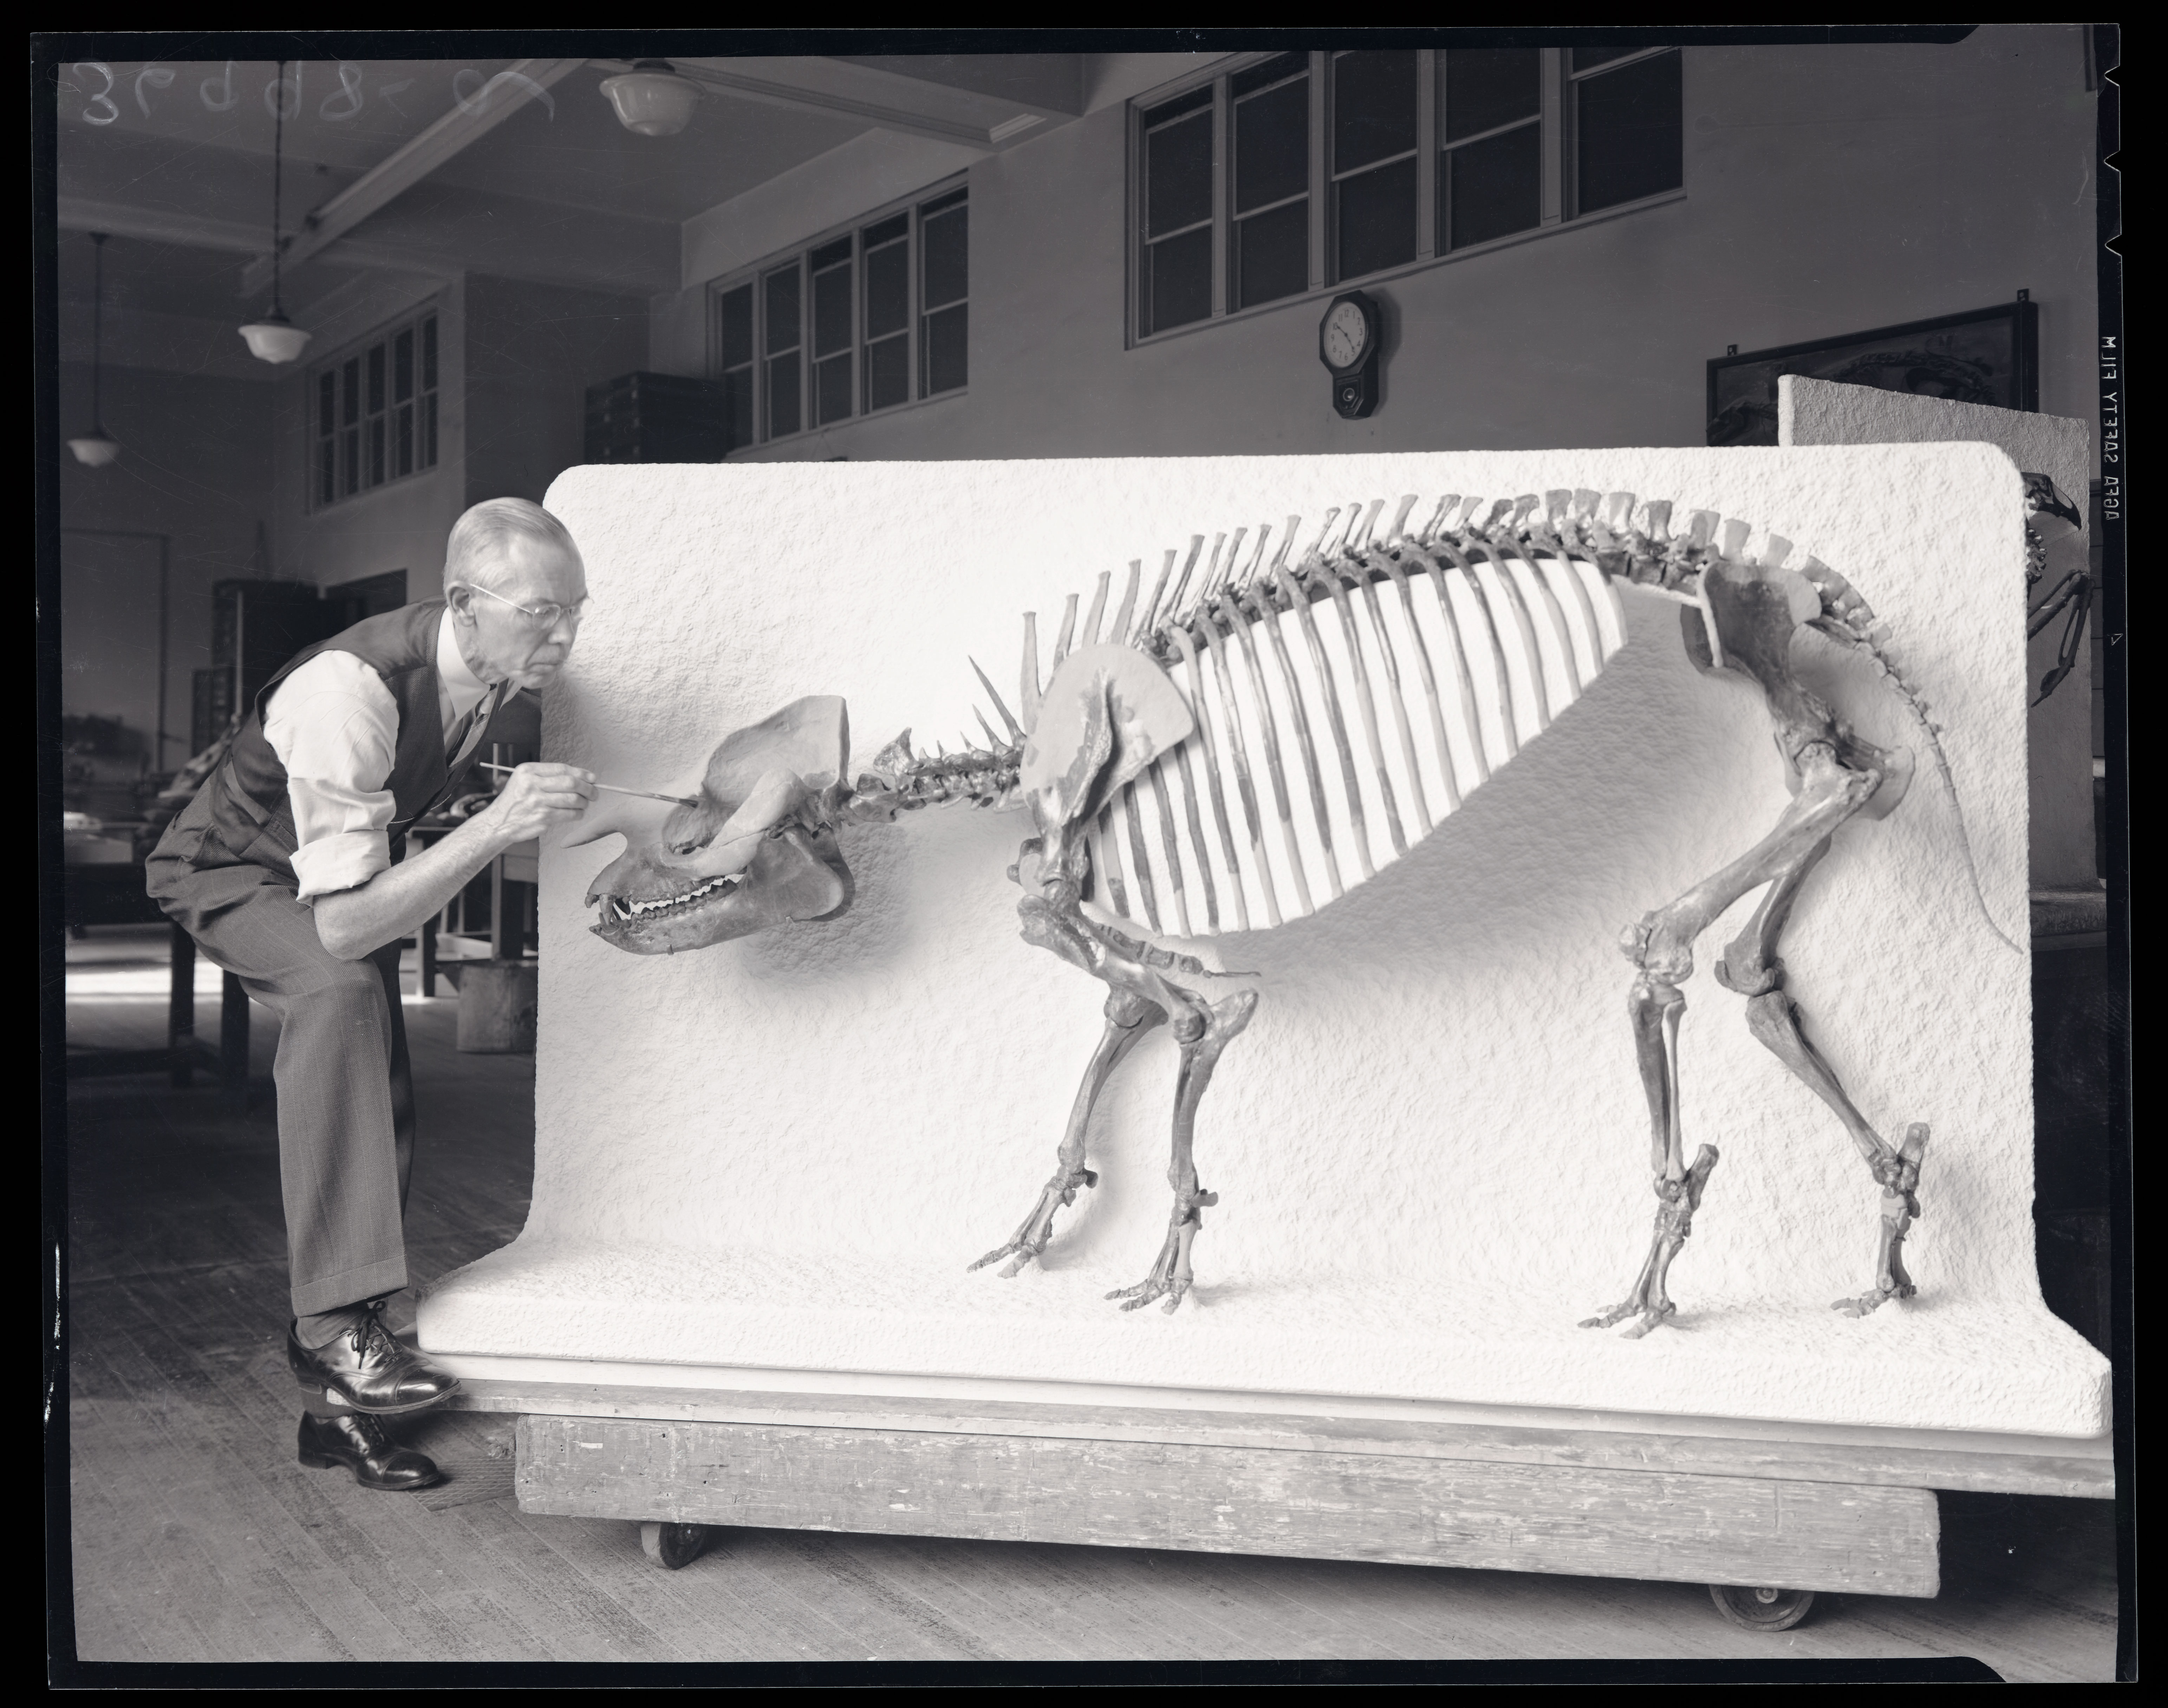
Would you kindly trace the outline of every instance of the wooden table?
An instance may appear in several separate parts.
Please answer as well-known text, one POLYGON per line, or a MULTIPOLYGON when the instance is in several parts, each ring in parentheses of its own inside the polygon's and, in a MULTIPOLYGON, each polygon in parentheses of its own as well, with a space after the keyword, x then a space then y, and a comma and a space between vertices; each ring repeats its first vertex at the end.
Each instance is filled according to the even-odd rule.
POLYGON ((214 1051, 195 1038, 195 942, 183 928, 170 923, 147 895, 141 862, 69 866, 64 875, 63 919, 72 931, 95 924, 165 923, 170 933, 171 975, 167 1045, 160 1050, 76 1049, 66 1055, 68 1078, 167 1072, 176 1088, 188 1088, 199 1067, 216 1074, 226 1106, 232 1112, 245 1112, 248 1099, 249 999, 237 976, 228 971, 222 977, 219 1047, 214 1051))

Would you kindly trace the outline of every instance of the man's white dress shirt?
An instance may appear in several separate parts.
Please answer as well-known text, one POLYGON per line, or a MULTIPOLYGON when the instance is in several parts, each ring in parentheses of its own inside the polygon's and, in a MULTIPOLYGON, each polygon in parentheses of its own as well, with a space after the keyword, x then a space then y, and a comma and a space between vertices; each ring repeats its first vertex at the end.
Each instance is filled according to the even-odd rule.
MULTIPOLYGON (((397 750, 398 705, 375 671, 353 653, 327 650, 307 661, 281 682, 264 709, 264 736, 287 771, 299 845, 292 858, 301 902, 364 884, 391 865, 387 827, 395 816, 395 797, 386 787, 397 750)), ((447 739, 456 724, 494 691, 471 670, 458 647, 449 609, 441 619, 436 656, 439 711, 447 739)), ((462 753, 477 741, 488 717, 481 715, 466 732, 462 753)), ((461 755, 447 753, 448 764, 455 764, 461 755)))

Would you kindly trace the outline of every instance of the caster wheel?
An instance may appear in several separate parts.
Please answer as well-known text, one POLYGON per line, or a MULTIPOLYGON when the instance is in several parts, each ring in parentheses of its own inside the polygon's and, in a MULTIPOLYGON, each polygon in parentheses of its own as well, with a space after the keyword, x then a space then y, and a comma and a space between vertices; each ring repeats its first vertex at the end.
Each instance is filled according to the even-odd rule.
POLYGON ((1799 1625, 1808 1615, 1815 1599, 1813 1592, 1730 1585, 1709 1585, 1709 1593, 1719 1614, 1729 1622, 1747 1630, 1767 1632, 1782 1631, 1799 1625))
POLYGON ((704 1551, 711 1536, 710 1526, 651 1521, 640 1524, 641 1548, 648 1558, 667 1569, 677 1570, 693 1562, 704 1551))

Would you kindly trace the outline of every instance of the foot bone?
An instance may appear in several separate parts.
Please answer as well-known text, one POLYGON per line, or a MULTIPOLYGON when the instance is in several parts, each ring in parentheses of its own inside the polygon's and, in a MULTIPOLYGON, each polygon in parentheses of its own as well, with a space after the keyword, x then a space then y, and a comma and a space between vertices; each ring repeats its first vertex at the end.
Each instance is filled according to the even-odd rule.
POLYGON ((1013 1259, 1000 1272, 1001 1279, 1012 1279, 1028 1264, 1040 1258, 1051 1238, 1053 1220, 1059 1209, 1073 1205, 1077 1189, 1096 1185, 1097 1174, 1087 1168, 1057 1173, 1049 1182, 1033 1210, 1007 1244, 984 1255, 968 1268, 970 1273, 1007 1258, 1013 1259))
POLYGON ((1584 1328, 1608 1328, 1632 1317, 1639 1318, 1622 1338, 1639 1339, 1676 1315, 1676 1306, 1669 1297, 1665 1285, 1668 1269, 1690 1236, 1693 1213, 1698 1207, 1708 1178, 1720 1156, 1714 1146, 1700 1146, 1694 1164, 1677 1181, 1660 1178, 1653 1184, 1659 1200, 1650 1249, 1631 1293, 1625 1301, 1578 1324, 1584 1328))
POLYGON ((1177 1199, 1169 1230, 1153 1269, 1144 1281, 1128 1288, 1113 1290, 1105 1296, 1108 1300, 1122 1300, 1124 1312, 1134 1311, 1164 1296, 1163 1312, 1172 1315, 1190 1288, 1194 1279, 1189 1259, 1193 1242, 1201 1226, 1201 1209, 1218 1204, 1218 1194, 1199 1189, 1177 1199))

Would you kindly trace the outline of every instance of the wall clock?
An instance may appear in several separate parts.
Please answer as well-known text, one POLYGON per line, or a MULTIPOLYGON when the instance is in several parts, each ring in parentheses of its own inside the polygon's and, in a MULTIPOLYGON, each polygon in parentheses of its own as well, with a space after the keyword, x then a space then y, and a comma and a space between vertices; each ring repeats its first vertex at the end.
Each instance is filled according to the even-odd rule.
POLYGON ((1362 418, 1374 412, 1379 400, 1379 352, 1382 339, 1382 319, 1375 301, 1358 290, 1337 295, 1328 306, 1320 327, 1319 356, 1331 375, 1331 400, 1336 412, 1344 418, 1362 418))

